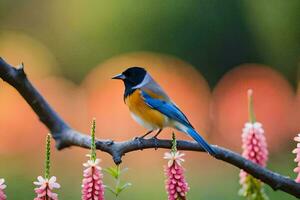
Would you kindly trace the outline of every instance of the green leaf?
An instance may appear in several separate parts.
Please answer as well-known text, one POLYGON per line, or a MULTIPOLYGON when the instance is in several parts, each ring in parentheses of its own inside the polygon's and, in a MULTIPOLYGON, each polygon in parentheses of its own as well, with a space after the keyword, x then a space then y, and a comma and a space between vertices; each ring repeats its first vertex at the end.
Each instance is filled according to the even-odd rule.
POLYGON ((115 187, 113 188, 109 186, 106 186, 107 189, 117 197, 121 194, 121 192, 125 190, 127 188, 131 186, 133 184, 129 183, 121 184, 121 182, 120 175, 128 170, 128 168, 121 169, 120 166, 113 166, 115 167, 110 167, 103 170, 116 180, 115 183, 115 187))
POLYGON ((248 200, 267 200, 269 199, 265 193, 263 186, 263 184, 260 180, 256 179, 250 175, 247 175, 246 179, 239 192, 239 195, 244 197, 248 200))
POLYGON ((118 195, 124 190, 132 185, 131 183, 126 183, 121 186, 117 186, 116 191, 118 195))
POLYGON ((120 188, 120 192, 121 192, 127 188, 133 185, 130 183, 127 183, 123 184, 120 188))
POLYGON ((110 167, 105 169, 104 168, 104 172, 105 172, 112 176, 113 178, 118 179, 120 175, 120 172, 118 168, 116 167, 110 167))
POLYGON ((106 189, 116 196, 118 195, 116 191, 109 186, 107 185, 105 185, 105 189, 106 189))

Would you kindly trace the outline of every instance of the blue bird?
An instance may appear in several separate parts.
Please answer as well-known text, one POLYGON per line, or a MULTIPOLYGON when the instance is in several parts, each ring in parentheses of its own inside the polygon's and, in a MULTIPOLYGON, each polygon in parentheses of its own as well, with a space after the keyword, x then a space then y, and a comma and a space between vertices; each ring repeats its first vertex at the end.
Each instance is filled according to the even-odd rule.
POLYGON ((145 127, 149 131, 141 137, 143 138, 148 135, 154 131, 156 131, 155 139, 165 127, 171 127, 176 129, 187 134, 195 140, 203 149, 207 151, 210 155, 215 156, 215 152, 211 146, 200 136, 183 113, 154 80, 150 75, 144 68, 138 67, 131 67, 126 70, 120 74, 113 77, 113 79, 118 79, 123 80, 125 86, 124 99, 125 104, 129 107, 130 112, 133 118, 140 124, 145 127))

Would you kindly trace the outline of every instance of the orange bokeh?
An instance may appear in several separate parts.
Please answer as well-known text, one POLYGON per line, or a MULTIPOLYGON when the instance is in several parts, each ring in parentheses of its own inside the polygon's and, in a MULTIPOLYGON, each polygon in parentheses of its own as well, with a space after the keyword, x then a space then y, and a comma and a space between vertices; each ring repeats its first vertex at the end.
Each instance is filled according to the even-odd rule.
POLYGON ((295 102, 295 107, 294 114, 295 112, 293 123, 294 123, 293 128, 294 126, 294 132, 296 133, 300 133, 300 80, 298 81, 297 94, 295 102))
POLYGON ((14 66, 17 66, 24 62, 26 72, 31 80, 41 79, 54 73, 59 71, 56 60, 50 51, 43 44, 32 38, 27 35, 16 32, 10 31, 1 32, 0 43, 0 56, 9 62, 8 63, 14 66))
MULTIPOLYGON (((10 86, 5 84, 2 88, 0 94, 0 108, 1 112, 0 117, 0 152, 21 152, 34 150, 39 147, 39 145, 44 143, 45 135, 48 131, 44 125, 40 123, 36 115, 16 90, 10 86), (14 145, 17 141, 18 145, 14 145)), ((69 82, 63 79, 48 77, 36 82, 35 85, 50 104, 63 118, 75 128, 87 131, 89 127, 89 122, 86 117, 86 102, 82 92, 69 82)))
POLYGON ((293 114, 295 95, 291 86, 280 74, 269 67, 257 64, 244 64, 228 72, 219 82, 214 90, 213 95, 214 100, 212 107, 212 120, 214 124, 214 134, 218 136, 222 142, 231 148, 236 149, 241 149, 241 133, 244 123, 248 121, 247 106, 247 91, 249 88, 253 89, 254 105, 257 121, 262 122, 266 133, 267 141, 271 150, 278 150, 290 140, 294 134, 292 130, 291 119, 293 118, 293 114))
MULTIPOLYGON (((25 65, 25 72, 34 85, 54 108, 68 122, 76 128, 83 129, 85 126, 87 131, 89 127, 86 117, 86 103, 85 98, 79 88, 64 79, 51 76, 56 70, 56 61, 48 50, 41 44, 37 41, 25 35, 10 32, 2 34, 0 40, 1 44, 0 49, 0 55, 7 60, 9 64, 17 65, 24 61, 25 65)), ((17 91, 12 87, 1 80, 0 83, 1 88, 0 93, 0 154, 9 153, 24 153, 38 149, 43 146, 45 136, 48 131, 44 125, 40 123, 36 115, 17 91)))

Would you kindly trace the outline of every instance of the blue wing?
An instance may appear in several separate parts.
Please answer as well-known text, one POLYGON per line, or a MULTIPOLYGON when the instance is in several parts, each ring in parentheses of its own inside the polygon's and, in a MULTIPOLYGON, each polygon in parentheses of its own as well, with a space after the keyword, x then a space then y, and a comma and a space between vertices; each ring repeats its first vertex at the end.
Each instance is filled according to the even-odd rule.
POLYGON ((162 113, 171 119, 176 121, 186 126, 187 130, 181 130, 189 135, 196 141, 211 155, 216 155, 215 151, 212 148, 194 129, 184 114, 180 111, 178 107, 171 102, 166 100, 158 99, 153 98, 144 91, 142 89, 142 95, 146 103, 152 108, 162 113))
POLYGON ((142 89, 142 95, 146 103, 152 108, 162 113, 171 119, 172 119, 188 127, 193 127, 186 117, 179 109, 176 105, 169 101, 158 99, 153 98, 144 91, 142 89))

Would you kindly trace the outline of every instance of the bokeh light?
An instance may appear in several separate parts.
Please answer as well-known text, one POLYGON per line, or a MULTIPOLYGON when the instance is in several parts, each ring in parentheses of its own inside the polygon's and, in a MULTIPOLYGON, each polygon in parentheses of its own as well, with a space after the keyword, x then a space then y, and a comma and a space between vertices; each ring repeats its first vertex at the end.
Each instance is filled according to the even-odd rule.
POLYGON ((271 150, 280 150, 285 145, 287 141, 291 139, 293 134, 292 129, 291 119, 293 115, 295 97, 295 93, 290 85, 280 74, 269 67, 257 64, 244 64, 227 73, 219 82, 214 90, 213 96, 214 100, 212 108, 213 108, 212 114, 214 126, 214 134, 222 138, 221 140, 231 148, 239 149, 241 145, 241 133, 244 123, 248 121, 247 98, 247 89, 253 89, 254 105, 257 121, 261 122, 265 130, 268 143, 271 150))
POLYGON ((26 64, 25 65, 26 71, 32 80, 37 78, 40 79, 51 74, 56 73, 59 71, 56 60, 54 56, 45 45, 40 42, 34 38, 33 38, 28 35, 19 32, 13 31, 0 31, 0 54, 4 59, 9 61, 10 64, 14 66, 18 66, 22 63, 26 64))

